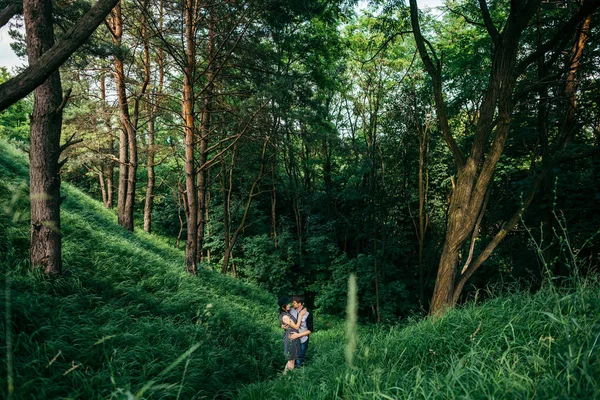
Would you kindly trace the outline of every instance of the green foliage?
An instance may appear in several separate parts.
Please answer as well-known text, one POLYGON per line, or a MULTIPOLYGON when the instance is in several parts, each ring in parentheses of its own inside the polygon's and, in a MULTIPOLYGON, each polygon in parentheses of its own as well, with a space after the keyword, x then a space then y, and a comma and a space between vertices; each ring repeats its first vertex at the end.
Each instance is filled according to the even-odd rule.
MULTIPOLYGON (((27 97, 19 101, 0 113, 0 137, 10 141, 22 148, 28 148, 29 134, 29 116, 32 111, 32 103, 30 97, 27 97)), ((12 77, 4 67, 0 67, 0 85, 12 77)))
POLYGON ((275 247, 272 239, 265 234, 248 237, 244 240, 241 248, 243 255, 238 272, 241 276, 274 293, 284 295, 293 293, 294 287, 294 276, 290 270, 292 264, 289 255, 286 258, 286 253, 294 250, 289 248, 294 243, 290 243, 290 235, 280 235, 278 239, 278 247, 275 247))

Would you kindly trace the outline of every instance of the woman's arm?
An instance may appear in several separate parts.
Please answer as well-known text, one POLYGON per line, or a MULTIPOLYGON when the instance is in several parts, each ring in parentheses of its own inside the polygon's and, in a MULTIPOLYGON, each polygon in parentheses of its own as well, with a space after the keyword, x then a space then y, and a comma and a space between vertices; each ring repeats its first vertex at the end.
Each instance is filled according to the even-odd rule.
POLYGON ((299 329, 300 326, 302 322, 303 317, 306 313, 307 311, 306 309, 302 309, 298 316, 295 324, 293 321, 293 319, 289 318, 290 323, 288 324, 291 328, 295 329, 299 329))

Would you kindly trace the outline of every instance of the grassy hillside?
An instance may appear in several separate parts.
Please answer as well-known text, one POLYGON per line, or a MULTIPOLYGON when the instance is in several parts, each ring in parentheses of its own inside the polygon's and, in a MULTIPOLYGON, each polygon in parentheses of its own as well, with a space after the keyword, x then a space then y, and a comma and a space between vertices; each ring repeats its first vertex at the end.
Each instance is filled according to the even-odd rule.
POLYGON ((345 338, 343 322, 319 317, 309 352, 312 358, 306 367, 285 376, 278 374, 282 367, 281 332, 277 326, 274 297, 250 285, 203 270, 197 279, 184 274, 183 253, 167 246, 160 238, 139 232, 128 234, 117 225, 114 214, 69 185, 63 185, 65 197, 63 212, 65 278, 49 279, 28 272, 27 170, 24 156, 0 141, 0 260, 5 268, 2 277, 2 353, 0 397, 6 397, 9 370, 14 372, 14 398, 124 398, 147 398, 334 399, 409 399, 413 398, 518 399, 600 398, 600 287, 597 281, 578 281, 563 289, 546 288, 533 296, 522 293, 508 293, 479 304, 472 303, 447 313, 443 318, 408 322, 394 327, 361 327, 358 331, 358 345, 351 367, 344 362, 345 338), (11 322, 6 330, 6 314, 11 322))
POLYGON ((6 398, 8 368, 14 372, 14 398, 73 398, 86 399, 120 397, 136 394, 146 398, 232 398, 241 384, 259 381, 275 374, 283 364, 280 352, 280 331, 276 325, 276 298, 263 291, 238 281, 205 271, 196 278, 185 275, 183 252, 169 247, 159 238, 137 231, 133 235, 118 227, 114 214, 70 185, 63 184, 64 203, 62 208, 64 265, 65 277, 53 279, 27 273, 28 235, 27 165, 25 156, 0 141, 0 259, 2 263, 1 328, 0 398, 6 398), (6 304, 10 326, 6 335, 6 304))
POLYGON ((287 377, 246 386, 239 395, 240 399, 472 399, 600 399, 600 291, 597 283, 578 282, 574 288, 562 291, 546 289, 533 296, 521 293, 508 294, 478 305, 470 304, 463 308, 452 310, 438 320, 428 319, 389 329, 363 329, 358 332, 359 343, 351 369, 344 362, 344 341, 339 328, 317 334, 321 336, 317 346, 311 349, 317 355, 310 366, 287 377))

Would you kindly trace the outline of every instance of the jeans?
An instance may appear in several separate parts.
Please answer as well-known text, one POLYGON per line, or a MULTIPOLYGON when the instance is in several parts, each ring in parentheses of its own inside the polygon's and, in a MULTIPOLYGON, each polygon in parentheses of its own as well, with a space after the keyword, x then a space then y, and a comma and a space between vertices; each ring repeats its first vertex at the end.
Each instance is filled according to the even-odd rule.
POLYGON ((300 354, 298 358, 297 358, 295 362, 295 366, 299 367, 303 365, 306 352, 307 349, 309 344, 310 338, 310 336, 308 336, 306 341, 300 343, 300 354))

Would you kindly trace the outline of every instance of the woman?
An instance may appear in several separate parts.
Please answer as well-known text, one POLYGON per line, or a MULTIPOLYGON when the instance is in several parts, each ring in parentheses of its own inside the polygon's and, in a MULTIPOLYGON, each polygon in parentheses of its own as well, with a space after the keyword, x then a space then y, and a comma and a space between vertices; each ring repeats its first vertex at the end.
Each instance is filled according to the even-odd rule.
POLYGON ((283 338, 284 350, 284 354, 287 360, 288 360, 283 372, 285 374, 289 370, 294 369, 295 361, 300 355, 300 339, 290 339, 289 335, 293 333, 298 333, 298 327, 299 329, 303 317, 307 309, 303 309, 299 314, 297 319, 292 316, 289 311, 290 309, 290 298, 283 297, 278 300, 280 314, 279 319, 281 326, 285 329, 283 338))

